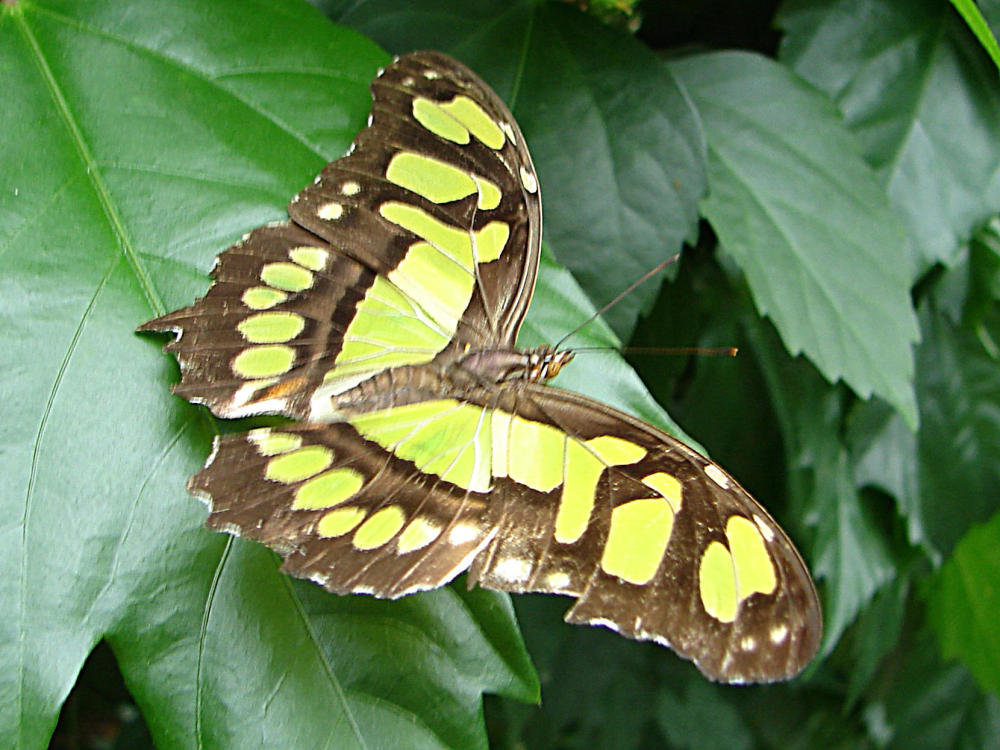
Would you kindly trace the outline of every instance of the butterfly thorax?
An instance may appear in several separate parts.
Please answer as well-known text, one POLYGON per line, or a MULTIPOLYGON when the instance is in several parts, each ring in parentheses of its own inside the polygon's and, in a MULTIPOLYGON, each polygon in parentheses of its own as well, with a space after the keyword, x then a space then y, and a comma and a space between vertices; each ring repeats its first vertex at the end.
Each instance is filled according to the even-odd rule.
POLYGON ((555 376, 575 355, 571 350, 558 351, 549 345, 528 350, 508 349, 483 349, 460 354, 444 353, 433 362, 423 365, 395 367, 381 372, 345 391, 333 394, 318 391, 312 402, 311 418, 318 422, 344 421, 356 415, 393 407, 444 398, 454 398, 480 403, 502 400, 502 392, 515 392, 527 384, 542 382, 555 376))

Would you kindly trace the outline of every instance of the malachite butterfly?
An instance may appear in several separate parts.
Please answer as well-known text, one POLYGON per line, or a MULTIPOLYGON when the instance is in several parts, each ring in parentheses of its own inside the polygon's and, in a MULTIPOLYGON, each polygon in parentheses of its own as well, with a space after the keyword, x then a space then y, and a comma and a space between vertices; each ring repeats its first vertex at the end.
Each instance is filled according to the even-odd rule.
POLYGON ((501 99, 464 65, 438 52, 418 52, 399 57, 374 79, 372 116, 345 156, 331 163, 288 206, 290 221, 257 228, 219 256, 206 297, 139 327, 177 333, 166 349, 177 354, 183 375, 174 392, 224 418, 279 413, 300 423, 219 437, 205 467, 188 485, 210 505, 209 527, 265 543, 284 557, 284 570, 335 591, 391 598, 441 586, 467 570, 469 583, 508 592, 547 592, 574 597, 567 621, 603 625, 629 637, 667 645, 713 679, 731 682, 771 681, 796 675, 816 652, 821 634, 820 608, 811 578, 791 541, 766 511, 721 468, 656 427, 590 399, 543 384, 573 356, 548 347, 519 351, 514 342, 535 287, 542 225, 538 179, 520 129, 501 99))

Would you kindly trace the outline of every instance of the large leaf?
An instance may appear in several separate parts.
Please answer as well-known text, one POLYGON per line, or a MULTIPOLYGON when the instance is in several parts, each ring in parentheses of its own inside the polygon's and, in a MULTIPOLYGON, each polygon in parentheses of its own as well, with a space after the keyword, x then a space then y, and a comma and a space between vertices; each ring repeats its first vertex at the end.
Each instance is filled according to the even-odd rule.
MULTIPOLYGON (((570 268, 593 301, 601 305, 678 249, 683 239, 694 235, 697 223, 697 203, 705 188, 703 141, 699 126, 689 103, 666 67, 653 54, 628 35, 610 29, 564 5, 533 0, 490 0, 458 4, 444 0, 362 0, 353 3, 327 2, 336 20, 363 31, 394 53, 430 46, 452 53, 478 71, 510 104, 532 150, 542 189, 546 235, 563 263, 570 268)), ((638 313, 655 297, 656 287, 650 282, 610 310, 607 317, 620 337, 628 339, 638 313)))
POLYGON ((205 5, 195 1, 118 3, 54 1, 0 4, 0 127, 5 135, 0 151, 0 243, 6 262, 2 280, 2 325, 7 366, 0 391, 5 406, 0 539, 0 746, 43 747, 78 670, 95 642, 107 638, 159 746, 371 746, 470 747, 485 745, 478 696, 486 690, 533 699, 538 690, 505 596, 447 589, 397 603, 334 597, 279 575, 274 554, 201 529, 206 510, 184 492, 184 482, 209 450, 211 422, 167 392, 177 368, 159 351, 163 339, 133 335, 135 325, 204 291, 212 256, 251 227, 282 216, 285 201, 345 147, 369 111, 368 83, 387 55, 354 33, 334 28, 310 6, 291 0, 266 0, 248 10, 236 0, 205 5))
POLYGON ((892 201, 906 222, 913 254, 910 270, 916 276, 937 260, 952 261, 975 227, 1000 210, 1000 87, 996 69, 950 4, 941 0, 787 0, 777 21, 787 33, 780 55, 795 71, 833 97, 863 146, 866 157, 878 173, 892 201))
POLYGON ((841 378, 863 397, 878 394, 899 409, 909 423, 916 425, 911 344, 918 336, 908 294, 909 280, 903 250, 903 236, 883 194, 830 104, 783 68, 761 57, 740 53, 717 53, 683 59, 672 66, 690 91, 705 124, 708 141, 710 195, 701 205, 724 247, 744 270, 759 312, 772 318, 791 354, 804 352, 830 382, 841 378))
POLYGON ((988 522, 969 531, 956 546, 952 555, 939 572, 929 592, 929 620, 937 632, 944 658, 960 658, 984 689, 1000 696, 1000 643, 996 636, 996 625, 1000 615, 1000 513, 996 513, 988 522))

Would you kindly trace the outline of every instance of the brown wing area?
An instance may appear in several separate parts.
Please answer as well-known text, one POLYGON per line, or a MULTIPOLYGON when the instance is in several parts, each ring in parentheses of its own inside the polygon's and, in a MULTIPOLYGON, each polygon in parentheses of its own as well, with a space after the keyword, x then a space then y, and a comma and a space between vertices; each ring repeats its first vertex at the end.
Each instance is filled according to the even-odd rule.
POLYGON ((511 233, 499 260, 478 267, 479 281, 456 335, 456 342, 489 348, 512 346, 533 291, 541 243, 541 205, 536 174, 523 136, 508 108, 486 83, 458 61, 438 52, 422 51, 402 56, 384 69, 371 85, 374 103, 368 127, 361 131, 346 156, 326 166, 317 180, 294 198, 287 208, 292 219, 381 274, 396 267, 415 237, 387 223, 377 210, 387 200, 401 200, 452 226, 467 231, 479 230, 494 220, 506 223, 511 233), (469 174, 487 178, 500 189, 500 203, 493 209, 478 208, 478 194, 440 204, 385 179, 390 160, 401 152, 417 153, 454 166, 469 174), (472 134, 464 144, 433 134, 413 116, 415 100, 426 100, 442 104, 453 103, 458 96, 473 100, 500 129, 502 145, 487 145, 472 134), (322 218, 324 207, 335 206, 336 218, 322 218))
MULTIPOLYGON (((695 663, 704 674, 714 680, 739 683, 783 680, 800 672, 816 652, 821 636, 821 610, 811 578, 792 542, 771 517, 736 481, 701 455, 666 434, 634 418, 576 394, 545 386, 529 386, 516 396, 512 409, 524 418, 554 425, 582 442, 603 435, 617 436, 642 447, 646 454, 633 464, 606 467, 597 483, 594 506, 582 537, 568 544, 555 539, 556 518, 562 499, 560 486, 545 495, 509 479, 498 480, 493 499, 498 526, 495 538, 473 563, 469 580, 486 587, 511 592, 551 592, 577 598, 565 619, 570 622, 605 626, 634 639, 656 641, 695 663), (680 489, 680 508, 674 515, 667 545, 649 582, 632 583, 603 569, 614 510, 638 499, 658 496, 643 479, 662 473, 674 478, 680 489), (733 621, 727 623, 709 614, 701 597, 700 562, 713 541, 728 549, 727 525, 733 517, 745 519, 758 529, 773 567, 776 585, 771 593, 754 592, 740 602, 733 621)), ((511 446, 508 450, 532 450, 531 446, 511 446)), ((628 542, 642 545, 641 537, 628 542)))
POLYGON ((363 593, 385 598, 394 598, 445 584, 467 568, 472 558, 490 541, 495 532, 484 496, 462 491, 367 443, 350 426, 338 425, 267 428, 245 434, 219 437, 207 466, 190 480, 189 489, 207 501, 210 509, 208 527, 260 542, 284 556, 283 572, 314 581, 339 594, 363 593))
MULTIPOLYGON (((178 339, 165 348, 177 354, 183 377, 175 392, 189 400, 207 405, 220 418, 275 413, 308 420, 311 393, 330 376, 345 388, 391 366, 429 361, 441 351, 464 351, 465 347, 512 346, 533 289, 540 245, 541 217, 537 182, 524 139, 505 105, 480 79, 455 60, 438 53, 412 53, 387 66, 372 84, 374 102, 369 125, 358 135, 348 155, 328 165, 314 183, 294 198, 288 209, 294 223, 257 228, 218 257, 210 292, 195 304, 143 324, 138 330, 176 331, 178 339), (491 223, 509 232, 498 258, 474 267, 475 284, 465 270, 470 302, 454 301, 451 287, 427 276, 441 269, 415 258, 409 268, 420 276, 416 290, 398 289, 388 277, 413 248, 431 242, 440 252, 438 266, 453 249, 442 243, 441 234, 462 235, 475 246, 476 233, 491 223), (487 180, 498 188, 497 205, 484 210, 480 192, 438 203, 387 179, 389 161, 401 153, 432 158, 468 177, 487 180), (489 146, 450 116, 435 110, 446 122, 445 133, 466 132, 466 143, 456 143, 422 124, 413 115, 416 100, 431 108, 458 102, 471 109, 489 146), (378 279, 382 285, 366 323, 354 331, 347 372, 330 373, 362 301, 378 279), (387 219, 380 210, 390 201, 420 213, 418 222, 408 227, 387 219), (433 313, 438 293, 451 325, 433 313), (384 348, 376 357, 363 351, 367 344, 384 348), (386 319, 384 326, 373 326, 373 316, 386 319)), ((430 182, 448 182, 447 172, 430 182)), ((431 195, 437 186, 420 188, 431 195)))
POLYGON ((341 349, 343 333, 353 317, 358 302, 376 277, 371 271, 355 261, 332 250, 328 244, 304 230, 288 223, 257 228, 219 256, 212 272, 214 282, 207 295, 194 304, 143 324, 138 330, 175 331, 179 336, 164 348, 178 356, 182 378, 173 391, 189 401, 206 404, 217 416, 228 418, 260 413, 280 413, 299 418, 307 417, 309 394, 333 366, 334 359, 341 349), (286 361, 278 360, 281 372, 261 370, 258 377, 240 373, 237 358, 251 346, 287 348, 286 361), (292 262, 292 252, 306 248, 326 254, 322 269, 312 270, 292 262), (258 321, 257 343, 249 343, 239 326, 252 326, 258 321))

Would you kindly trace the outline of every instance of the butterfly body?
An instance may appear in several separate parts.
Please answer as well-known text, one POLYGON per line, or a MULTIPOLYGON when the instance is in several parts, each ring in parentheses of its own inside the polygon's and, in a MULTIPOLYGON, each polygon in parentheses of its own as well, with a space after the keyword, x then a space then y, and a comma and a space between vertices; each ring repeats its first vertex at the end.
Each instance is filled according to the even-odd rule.
POLYGON ((283 569, 339 592, 392 598, 439 586, 467 570, 469 583, 511 592, 546 591, 576 598, 567 620, 609 626, 625 635, 668 645, 714 679, 736 682, 775 680, 798 673, 818 648, 821 622, 816 592, 795 547, 769 514, 720 467, 663 431, 591 399, 546 384, 574 355, 546 346, 520 351, 514 343, 533 291, 542 239, 539 185, 523 136, 503 102, 465 66, 440 53, 418 52, 398 58, 373 81, 373 114, 346 156, 332 163, 288 205, 291 221, 258 228, 219 256, 210 292, 195 304, 146 323, 141 329, 173 331, 183 379, 174 391, 225 418, 267 413, 286 415, 301 423, 219 438, 205 468, 191 479, 190 488, 210 504, 208 526, 262 542, 285 557, 283 569))

